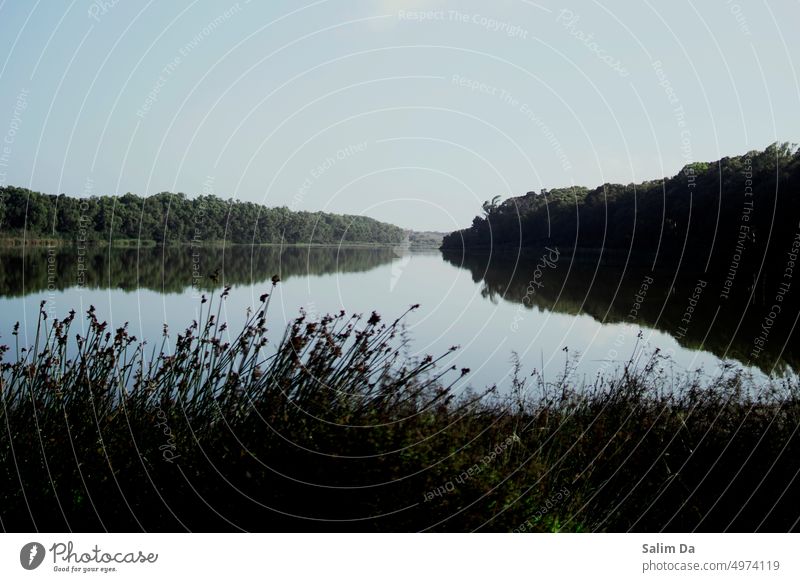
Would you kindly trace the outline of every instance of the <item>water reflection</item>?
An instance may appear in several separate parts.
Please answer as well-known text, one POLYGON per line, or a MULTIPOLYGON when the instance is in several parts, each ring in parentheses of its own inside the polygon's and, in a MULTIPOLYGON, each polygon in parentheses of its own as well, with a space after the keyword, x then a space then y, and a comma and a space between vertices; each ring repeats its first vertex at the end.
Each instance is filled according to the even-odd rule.
POLYGON ((118 289, 129 291, 144 289, 165 293, 180 293, 191 288, 206 291, 225 285, 257 284, 268 280, 277 273, 283 280, 298 276, 367 271, 389 262, 398 256, 392 248, 318 247, 237 246, 224 248, 212 247, 85 248, 66 246, 49 248, 36 247, 0 249, 0 295, 10 297, 65 290, 75 287, 91 289, 118 289))
POLYGON ((494 302, 500 298, 520 304, 520 309, 536 309, 576 315, 586 313, 602 323, 629 323, 666 332, 683 347, 692 350, 706 350, 723 359, 733 359, 768 373, 783 374, 798 370, 799 363, 792 332, 798 317, 798 304, 780 301, 781 316, 771 319, 775 297, 781 288, 781 270, 765 268, 756 285, 752 284, 752 276, 740 273, 737 285, 726 285, 727 272, 695 269, 675 265, 653 270, 649 260, 628 260, 627 256, 603 257, 598 253, 586 254, 559 253, 556 266, 547 265, 543 259, 553 262, 552 249, 529 249, 522 252, 476 253, 444 252, 443 257, 448 263, 469 270, 473 281, 481 285, 481 295, 494 302))
POLYGON ((590 377, 611 358, 615 365, 631 356, 632 342, 612 346, 620 335, 635 337, 639 327, 657 330, 651 346, 673 351, 680 366, 718 365, 717 358, 737 361, 769 373, 787 373, 800 367, 791 332, 799 314, 789 295, 778 317, 769 323, 765 342, 764 327, 781 279, 779 270, 767 269, 755 287, 742 273, 723 300, 726 274, 665 265, 654 270, 648 261, 626 262, 626 255, 611 257, 534 248, 521 254, 431 253, 403 255, 391 248, 313 247, 209 247, 95 248, 82 253, 73 247, 0 249, 0 338, 20 319, 26 332, 34 330, 39 300, 48 300, 55 311, 50 315, 63 317, 69 309, 84 310, 91 304, 97 305, 101 318, 134 322, 136 334, 148 339, 160 337, 163 322, 180 329, 195 316, 199 295, 229 284, 235 288, 228 300, 232 326, 278 273, 284 283, 278 287, 271 328, 277 336, 301 308, 319 316, 344 309, 352 313, 369 313, 374 309, 390 318, 404 312, 410 304, 423 303, 419 316, 409 320, 415 347, 422 353, 440 354, 453 345, 462 345, 457 362, 474 369, 476 387, 506 381, 511 351, 522 354, 527 371, 533 368, 562 369, 565 345, 586 355, 579 371, 590 377))

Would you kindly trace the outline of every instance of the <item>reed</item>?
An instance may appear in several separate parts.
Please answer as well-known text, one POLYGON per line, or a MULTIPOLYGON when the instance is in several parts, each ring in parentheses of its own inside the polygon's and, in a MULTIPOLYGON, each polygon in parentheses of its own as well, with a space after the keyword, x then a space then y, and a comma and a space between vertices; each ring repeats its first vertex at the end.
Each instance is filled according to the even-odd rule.
POLYGON ((736 369, 724 370, 710 381, 697 375, 674 375, 662 354, 637 350, 625 367, 589 382, 576 378, 569 354, 562 375, 547 382, 540 374, 527 375, 514 356, 512 389, 501 394, 493 387, 476 392, 467 387, 469 370, 449 365, 456 347, 436 357, 411 358, 403 322, 408 312, 385 323, 377 312, 365 317, 337 313, 313 321, 301 312, 275 346, 266 339, 271 289, 236 331, 219 321, 229 288, 200 302, 200 315, 173 339, 166 326, 160 344, 150 347, 129 334, 127 326, 111 329, 88 309, 84 334, 73 333, 76 314, 51 322, 42 306, 33 345, 21 346, 18 325, 12 332, 12 346, 1 345, 0 526, 7 531, 307 531, 723 531, 788 531, 797 529, 800 407, 797 382, 788 378, 759 386, 736 369))

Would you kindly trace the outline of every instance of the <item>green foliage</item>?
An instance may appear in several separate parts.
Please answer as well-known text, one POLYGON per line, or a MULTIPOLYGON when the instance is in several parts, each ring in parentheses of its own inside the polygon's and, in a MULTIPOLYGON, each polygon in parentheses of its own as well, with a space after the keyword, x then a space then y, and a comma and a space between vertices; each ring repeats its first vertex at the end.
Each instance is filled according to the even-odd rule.
POLYGON ((63 195, 47 195, 16 187, 6 187, 0 189, 0 235, 5 238, 47 239, 62 239, 75 242, 129 239, 162 243, 186 243, 207 244, 220 242, 246 244, 281 243, 326 244, 359 243, 397 244, 405 240, 405 232, 401 228, 366 217, 315 212, 294 212, 284 207, 272 208, 248 202, 221 199, 214 196, 201 196, 190 200, 185 194, 164 192, 145 198, 128 193, 122 196, 101 196, 82 199, 63 195))
POLYGON ((445 236, 441 248, 457 250, 496 247, 528 247, 553 244, 568 248, 632 249, 638 252, 679 255, 686 249, 700 249, 692 257, 704 262, 710 255, 727 260, 736 242, 742 218, 746 187, 752 186, 753 211, 748 224, 754 237, 749 244, 748 253, 753 256, 763 255, 768 239, 781 246, 793 235, 800 209, 800 149, 788 143, 775 143, 760 152, 756 151, 711 163, 691 163, 674 177, 633 184, 605 184, 591 190, 580 187, 555 189, 508 199, 498 206, 489 201, 483 204, 483 216, 476 216, 471 227, 445 236))
POLYGON ((438 249, 441 245, 445 233, 429 231, 411 231, 408 235, 409 242, 412 249, 438 249))

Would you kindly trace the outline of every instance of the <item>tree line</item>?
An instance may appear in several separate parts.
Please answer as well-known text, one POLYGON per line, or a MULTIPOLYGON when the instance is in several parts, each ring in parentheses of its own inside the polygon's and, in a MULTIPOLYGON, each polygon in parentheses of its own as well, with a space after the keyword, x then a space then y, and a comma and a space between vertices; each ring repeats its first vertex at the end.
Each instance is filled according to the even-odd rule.
POLYGON ((403 229, 368 217, 317 212, 293 211, 286 207, 270 207, 250 202, 227 200, 211 195, 189 198, 183 193, 162 192, 145 198, 130 193, 120 196, 94 196, 87 198, 44 194, 23 188, 8 186, 0 189, 0 238, 59 239, 80 242, 125 240, 152 241, 159 244, 178 243, 208 244, 221 242, 243 244, 286 243, 321 244, 364 243, 397 244, 405 240, 406 234, 403 229))
POLYGON ((626 185, 606 183, 593 189, 572 187, 532 192, 500 202, 499 196, 484 203, 482 215, 475 217, 471 227, 445 235, 442 249, 471 250, 494 247, 533 247, 554 244, 563 247, 640 251, 704 262, 727 264, 734 257, 757 264, 769 249, 783 249, 794 238, 800 213, 800 148, 786 143, 775 143, 760 151, 752 151, 741 156, 727 157, 711 163, 690 163, 674 177, 626 185))

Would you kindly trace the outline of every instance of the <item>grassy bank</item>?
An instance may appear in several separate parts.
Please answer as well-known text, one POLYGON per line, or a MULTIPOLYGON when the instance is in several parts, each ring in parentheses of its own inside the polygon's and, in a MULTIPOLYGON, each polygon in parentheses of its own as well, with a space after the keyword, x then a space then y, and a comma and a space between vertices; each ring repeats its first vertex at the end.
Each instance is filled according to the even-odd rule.
POLYGON ((515 363, 514 389, 507 395, 463 390, 470 371, 442 366, 449 354, 411 359, 401 319, 383 322, 378 314, 361 317, 340 313, 311 322, 302 314, 288 327, 279 345, 266 344, 270 295, 266 292, 241 331, 218 323, 227 292, 201 304, 201 317, 172 338, 166 328, 160 345, 143 345, 124 328, 111 329, 90 310, 80 333, 74 312, 64 321, 50 321, 42 311, 34 344, 23 347, 16 329, 2 348, 2 394, 0 452, 0 525, 6 531, 181 531, 185 530, 456 531, 688 531, 785 531, 797 529, 800 407, 797 385, 788 381, 754 388, 743 375, 728 371, 703 388, 698 377, 673 377, 660 354, 638 356, 614 374, 588 383, 575 381, 568 364, 561 378, 546 382, 515 363))

